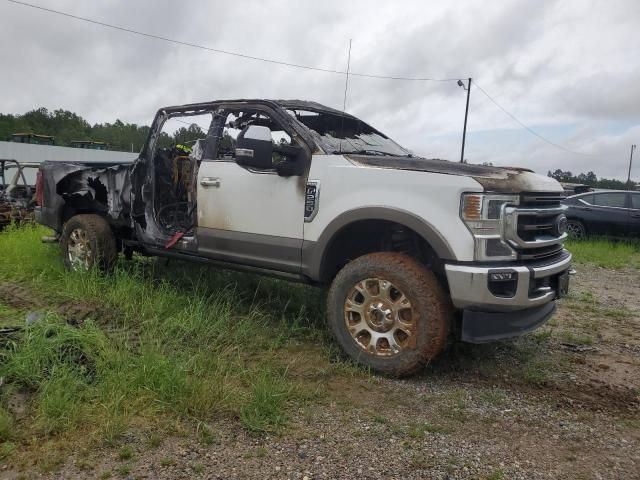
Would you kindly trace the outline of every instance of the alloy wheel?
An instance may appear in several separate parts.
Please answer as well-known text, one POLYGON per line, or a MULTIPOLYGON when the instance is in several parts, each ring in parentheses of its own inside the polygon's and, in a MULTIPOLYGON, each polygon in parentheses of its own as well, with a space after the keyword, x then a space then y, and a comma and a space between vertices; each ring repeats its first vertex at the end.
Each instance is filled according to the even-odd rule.
POLYGON ((357 345, 365 352, 382 357, 387 357, 397 355, 414 343, 416 328, 415 315, 411 302, 401 290, 391 282, 382 278, 367 278, 354 285, 347 294, 344 305, 344 317, 347 328, 357 345))
POLYGON ((75 271, 87 271, 91 266, 94 255, 89 238, 86 231, 80 228, 76 228, 70 233, 67 245, 67 255, 72 268, 75 271))

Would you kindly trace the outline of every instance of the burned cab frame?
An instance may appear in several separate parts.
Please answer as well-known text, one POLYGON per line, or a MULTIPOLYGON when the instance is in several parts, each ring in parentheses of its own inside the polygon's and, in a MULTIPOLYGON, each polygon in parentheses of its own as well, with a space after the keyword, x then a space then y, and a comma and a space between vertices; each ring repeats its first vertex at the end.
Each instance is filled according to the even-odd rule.
MULTIPOLYGON (((197 223, 196 177, 201 161, 215 155, 223 139, 222 130, 228 126, 226 119, 229 114, 237 115, 233 127, 244 130, 239 142, 245 141, 246 130, 253 127, 279 125, 295 140, 296 146, 272 144, 273 155, 283 160, 272 166, 273 171, 280 176, 296 176, 302 179, 308 170, 312 154, 317 148, 309 131, 287 112, 287 105, 267 100, 233 100, 190 104, 160 109, 156 114, 146 141, 137 160, 130 164, 103 164, 44 162, 41 167, 43 196, 46 200, 36 211, 37 220, 59 232, 68 218, 81 213, 98 213, 108 219, 114 228, 118 229, 122 244, 138 248, 163 248, 179 232, 182 239, 174 248, 188 251, 197 249, 193 231, 197 223), (181 150, 182 145, 167 146, 162 144, 164 123, 176 117, 188 124, 189 117, 211 115, 211 121, 203 138, 198 140, 191 151, 181 150)), ((263 158, 265 165, 250 165, 251 161, 244 162, 248 168, 267 169, 264 153, 254 159, 263 158)), ((304 106, 305 102, 297 102, 298 106, 304 106)))
POLYGON ((35 181, 28 180, 37 176, 35 174, 40 164, 32 163, 19 162, 13 159, 0 159, 0 231, 12 223, 22 224, 33 221, 33 213, 36 202, 34 197, 35 193, 35 181))
POLYGON ((307 130, 275 102, 264 100, 236 100, 184 105, 162 109, 156 115, 149 136, 138 159, 131 172, 131 213, 136 238, 150 247, 164 247, 179 233, 181 242, 170 245, 176 249, 186 251, 197 251, 194 229, 197 225, 197 174, 202 161, 211 159, 220 150, 230 147, 230 156, 237 157, 237 163, 247 168, 267 172, 271 171, 280 176, 296 176, 302 179, 310 166, 311 155, 315 149, 314 142, 307 130), (197 150, 188 155, 161 148, 160 140, 164 124, 171 119, 177 117, 188 122, 188 117, 211 115, 211 121, 204 137, 197 142, 197 150), (273 144, 270 140, 267 146, 265 129, 273 129, 276 125, 287 132, 297 146, 273 144), (228 127, 240 130, 235 146, 223 146, 224 139, 223 130, 228 127), (180 178, 175 175, 175 164, 183 159, 187 165, 185 169, 187 174, 180 178), (183 188, 178 192, 171 188, 158 189, 161 182, 173 186, 182 184, 183 188), (281 161, 269 163, 273 155, 278 155, 281 161), (253 138, 260 129, 264 138, 253 138), (236 116, 230 124, 227 120, 230 115, 236 116))

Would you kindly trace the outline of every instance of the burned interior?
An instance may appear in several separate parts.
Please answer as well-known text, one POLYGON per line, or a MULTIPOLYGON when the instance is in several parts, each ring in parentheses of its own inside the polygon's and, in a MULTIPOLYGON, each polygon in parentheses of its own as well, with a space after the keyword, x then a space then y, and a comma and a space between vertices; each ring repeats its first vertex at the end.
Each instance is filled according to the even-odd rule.
POLYGON ((194 112, 176 113, 166 117, 155 143, 152 163, 153 179, 153 207, 158 226, 168 234, 179 232, 189 233, 195 225, 197 203, 196 198, 196 183, 198 167, 204 155, 207 141, 211 139, 210 132, 214 114, 210 111, 192 111, 194 112))
POLYGON ((235 161, 243 167, 242 159, 236 159, 236 148, 238 140, 250 126, 266 127, 270 130, 273 149, 270 164, 264 166, 263 170, 272 170, 280 175, 287 176, 301 174, 305 164, 298 158, 302 152, 296 142, 283 126, 263 109, 243 106, 230 106, 199 110, 176 112, 167 115, 156 138, 152 155, 153 187, 153 209, 158 227, 166 234, 173 235, 179 232, 185 236, 192 234, 197 222, 197 177, 201 161, 235 161))
POLYGON ((35 173, 39 165, 35 163, 22 163, 12 159, 0 159, 0 231, 8 225, 12 223, 22 223, 32 221, 35 204, 35 173))

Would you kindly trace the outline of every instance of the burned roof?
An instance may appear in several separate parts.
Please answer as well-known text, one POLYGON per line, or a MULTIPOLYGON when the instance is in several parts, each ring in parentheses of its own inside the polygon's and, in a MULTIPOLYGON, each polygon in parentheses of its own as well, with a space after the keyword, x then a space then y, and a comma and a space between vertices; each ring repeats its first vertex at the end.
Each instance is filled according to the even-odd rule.
POLYGON ((186 109, 191 109, 196 110, 209 108, 213 106, 229 104, 242 104, 247 103, 270 104, 273 106, 278 106, 285 109, 296 110, 304 110, 321 113, 325 113, 357 119, 354 116, 336 109, 326 106, 314 101, 299 100, 251 99, 224 99, 212 101, 170 106, 164 107, 159 110, 161 112, 171 112, 182 111, 186 109))
POLYGON ((328 107, 317 102, 312 101, 298 100, 273 100, 273 102, 277 104, 286 109, 295 110, 304 110, 316 112, 323 112, 341 116, 356 118, 351 115, 330 107, 328 107))

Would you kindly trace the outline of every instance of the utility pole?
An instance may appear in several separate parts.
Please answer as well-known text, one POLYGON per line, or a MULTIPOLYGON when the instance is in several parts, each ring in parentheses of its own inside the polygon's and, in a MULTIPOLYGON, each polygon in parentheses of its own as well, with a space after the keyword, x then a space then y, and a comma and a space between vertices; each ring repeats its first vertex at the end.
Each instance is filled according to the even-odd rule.
POLYGON ((466 90, 467 93, 466 104, 463 133, 461 153, 461 158, 460 163, 464 163, 464 156, 466 136, 467 123, 469 106, 470 92, 472 78, 468 78, 468 83, 466 89, 464 83, 460 80, 457 82, 459 86, 466 90))
POLYGON ((628 176, 627 183, 630 183, 630 179, 632 164, 633 153, 634 151, 637 147, 634 143, 631 147, 630 158, 629 163, 628 176))

